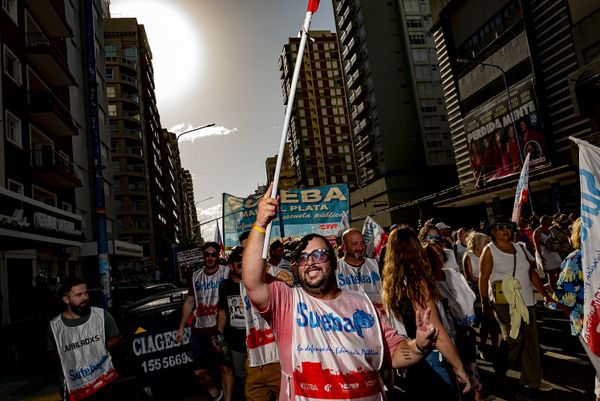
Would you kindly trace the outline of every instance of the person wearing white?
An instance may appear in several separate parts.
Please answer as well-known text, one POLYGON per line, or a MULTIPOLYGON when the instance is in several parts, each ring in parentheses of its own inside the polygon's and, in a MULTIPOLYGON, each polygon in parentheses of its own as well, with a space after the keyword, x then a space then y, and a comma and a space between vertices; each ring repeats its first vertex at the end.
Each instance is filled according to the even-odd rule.
MULTIPOLYGON (((488 233, 492 238, 492 242, 484 248, 480 261, 480 273, 479 286, 482 302, 484 316, 490 317, 494 311, 501 329, 503 340, 501 347, 508 347, 508 355, 505 366, 498 366, 495 373, 503 378, 508 365, 520 358, 521 362, 521 372, 520 381, 523 387, 545 391, 551 390, 552 386, 542 380, 534 296, 533 291, 534 285, 541 294, 546 294, 545 299, 550 299, 542 285, 539 277, 530 263, 524 249, 519 245, 512 242, 513 234, 515 227, 514 223, 494 220, 488 228, 488 233), (528 322, 521 323, 520 317, 518 333, 516 338, 510 335, 511 328, 517 324, 515 318, 511 319, 510 306, 493 293, 493 282, 501 282, 507 278, 514 279, 518 281, 512 289, 517 290, 528 311, 528 322)), ((509 298, 510 294, 504 294, 509 298)))
POLYGON ((342 244, 344 252, 344 258, 338 260, 337 271, 336 276, 340 289, 345 289, 364 292, 374 304, 377 308, 381 309, 382 305, 382 284, 377 261, 374 259, 365 257, 366 248, 363 236, 361 232, 354 228, 350 228, 343 233, 342 238, 342 244))

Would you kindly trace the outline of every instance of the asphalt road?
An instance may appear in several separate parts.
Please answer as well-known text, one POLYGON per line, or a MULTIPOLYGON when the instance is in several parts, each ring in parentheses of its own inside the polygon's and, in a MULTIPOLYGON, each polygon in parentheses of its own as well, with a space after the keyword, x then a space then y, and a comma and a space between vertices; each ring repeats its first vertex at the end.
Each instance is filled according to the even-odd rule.
MULTIPOLYGON (((521 392, 519 388, 519 376, 518 367, 514 367, 508 374, 508 383, 505 387, 498 386, 495 382, 491 363, 483 360, 478 361, 486 393, 499 401, 517 399, 559 401, 594 401, 593 389, 594 385, 594 370, 577 338, 571 336, 567 318, 559 312, 547 310, 540 305, 537 313, 544 379, 556 387, 553 391, 536 394, 521 392)), ((173 377, 158 377, 147 380, 131 377, 122 378, 114 387, 114 399, 182 401, 202 401, 206 399, 206 393, 191 374, 180 374, 173 377), (143 388, 150 387, 152 397, 143 388)), ((0 376, 0 400, 42 400, 46 401, 59 400, 56 382, 55 364, 37 364, 33 367, 5 369, 0 376)), ((390 396, 390 400, 403 400, 408 399, 397 391, 390 396)), ((472 399, 466 395, 465 400, 472 399)))

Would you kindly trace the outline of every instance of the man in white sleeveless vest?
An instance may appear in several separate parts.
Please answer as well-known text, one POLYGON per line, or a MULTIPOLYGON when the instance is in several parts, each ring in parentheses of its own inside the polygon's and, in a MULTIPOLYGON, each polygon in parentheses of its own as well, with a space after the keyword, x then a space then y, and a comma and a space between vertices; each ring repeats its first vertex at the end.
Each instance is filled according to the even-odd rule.
POLYGON ((417 340, 410 340, 398 334, 372 303, 365 294, 353 291, 343 291, 338 287, 335 275, 336 261, 332 246, 325 238, 317 234, 310 234, 304 237, 296 250, 294 270, 300 280, 300 287, 290 287, 280 281, 274 280, 265 274, 262 252, 266 227, 277 214, 278 201, 268 196, 271 192, 272 185, 259 203, 255 222, 243 255, 243 279, 249 299, 271 326, 275 334, 282 370, 280 400, 341 400, 380 401, 384 399, 383 385, 378 372, 383 364, 397 368, 401 368, 417 363, 434 345, 437 331, 429 322, 430 311, 417 316, 417 340))
POLYGON ((350 228, 343 233, 342 238, 342 245, 345 256, 337 261, 337 280, 339 288, 343 290, 351 290, 364 292, 372 302, 378 309, 382 310, 382 283, 378 264, 376 260, 371 258, 365 257, 366 247, 362 233, 357 228, 350 228))
POLYGON ((209 393, 208 401, 231 401, 234 378, 231 354, 221 349, 217 349, 216 341, 218 336, 217 323, 217 315, 219 296, 219 289, 222 284, 229 276, 230 270, 228 266, 218 265, 218 259, 220 252, 219 244, 215 242, 207 242, 203 246, 204 267, 194 272, 188 286, 188 294, 184 303, 179 328, 176 335, 176 341, 180 343, 183 341, 183 335, 185 326, 193 312, 195 317, 192 327, 191 343, 194 374, 209 393), (217 365, 221 373, 223 391, 219 390, 209 370, 217 365))
POLYGON ((119 331, 113 317, 106 311, 100 308, 90 307, 87 285, 83 279, 74 277, 67 277, 61 288, 62 299, 68 309, 51 321, 48 333, 48 350, 57 352, 60 359, 64 381, 63 399, 73 401, 79 400, 90 397, 97 399, 109 398, 107 394, 103 394, 102 388, 117 378, 117 374, 112 363, 112 359, 109 352, 118 342, 119 331))

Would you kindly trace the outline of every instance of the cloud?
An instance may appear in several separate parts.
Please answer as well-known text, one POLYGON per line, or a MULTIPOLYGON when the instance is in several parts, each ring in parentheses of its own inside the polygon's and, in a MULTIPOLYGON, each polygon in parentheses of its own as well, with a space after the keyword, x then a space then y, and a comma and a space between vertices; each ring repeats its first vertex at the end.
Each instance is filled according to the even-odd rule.
POLYGON ((239 132, 237 127, 230 129, 223 126, 215 126, 203 128, 197 127, 192 126, 194 125, 183 123, 179 123, 169 129, 169 131, 179 135, 179 134, 197 129, 197 131, 190 132, 182 135, 179 141, 181 142, 185 141, 189 141, 193 142, 197 139, 205 137, 214 136, 222 136, 226 135, 235 134, 239 132))

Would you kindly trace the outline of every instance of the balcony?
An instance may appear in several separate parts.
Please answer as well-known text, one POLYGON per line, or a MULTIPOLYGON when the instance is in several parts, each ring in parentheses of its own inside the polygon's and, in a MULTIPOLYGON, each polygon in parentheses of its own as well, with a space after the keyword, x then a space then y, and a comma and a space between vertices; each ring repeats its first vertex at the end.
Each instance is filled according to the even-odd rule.
POLYGON ((343 30, 346 28, 346 24, 350 21, 350 15, 352 12, 352 6, 348 6, 340 17, 339 19, 339 23, 338 25, 339 29, 343 30))
POLYGON ((54 41, 50 40, 41 32, 28 32, 26 35, 26 54, 27 58, 40 76, 51 86, 67 86, 75 84, 75 80, 69 69, 67 59, 64 53, 54 41))
POLYGON ((358 86, 358 88, 350 95, 349 100, 350 104, 355 105, 361 100, 364 93, 362 86, 358 86))
POLYGON ((368 123, 367 119, 364 119, 359 122, 353 127, 353 132, 355 136, 359 136, 370 124, 368 123))
POLYGON ((33 150, 31 153, 32 176, 46 185, 55 189, 69 189, 81 187, 82 183, 75 170, 75 166, 70 161, 67 154, 55 152, 51 146, 45 146, 38 150, 33 150))
POLYGON ((357 85, 358 87, 362 80, 363 71, 362 68, 358 68, 355 72, 348 77, 347 86, 350 89, 356 89, 357 85))
POLYGON ((73 37, 73 28, 68 24, 65 13, 65 4, 64 0, 25 0, 26 7, 31 14, 33 14, 40 27, 51 37, 73 37))
POLYGON ((361 61, 361 57, 360 53, 356 52, 355 51, 351 58, 347 61, 344 67, 344 71, 346 75, 349 75, 353 73, 355 69, 359 66, 361 61))
POLYGON ((357 48, 358 39, 354 37, 353 37, 344 48, 342 55, 343 59, 346 60, 350 58, 353 55, 357 48))
POLYGON ((59 99, 50 92, 45 89, 40 91, 33 91, 29 92, 29 105, 28 114, 32 121, 45 130, 56 137, 74 136, 79 135, 79 129, 76 125, 72 117, 70 110, 65 107, 59 99))
POLYGON ((130 69, 133 73, 137 72, 138 65, 136 62, 124 57, 112 57, 106 56, 105 59, 107 65, 114 64, 118 64, 119 66, 123 66, 130 69))
POLYGON ((138 88, 138 81, 135 77, 125 74, 120 74, 119 76, 119 80, 128 84, 137 90, 138 88))
POLYGON ((357 107, 355 107, 351 114, 352 119, 353 121, 357 121, 368 109, 368 104, 367 106, 366 102, 360 102, 357 107))

